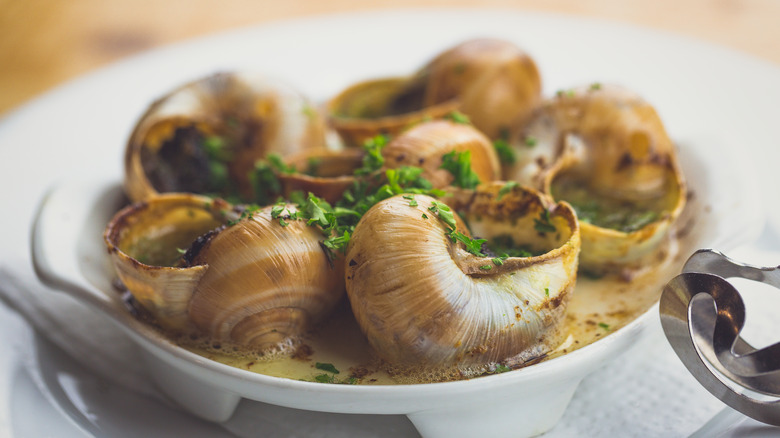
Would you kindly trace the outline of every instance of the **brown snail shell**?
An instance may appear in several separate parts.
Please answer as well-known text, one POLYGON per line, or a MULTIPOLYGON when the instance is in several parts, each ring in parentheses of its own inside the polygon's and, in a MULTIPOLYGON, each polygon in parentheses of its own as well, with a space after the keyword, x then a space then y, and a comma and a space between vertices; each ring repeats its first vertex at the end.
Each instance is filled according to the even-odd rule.
POLYGON ((670 228, 685 206, 686 196, 685 181, 676 156, 675 148, 654 108, 634 93, 620 87, 596 85, 560 92, 556 97, 545 102, 530 120, 514 143, 519 160, 505 177, 542 188, 557 199, 567 200, 578 210, 582 231, 582 251, 580 262, 584 269, 597 274, 636 269, 644 265, 658 251, 670 228), (589 213, 594 207, 606 211, 598 216, 589 213), (612 211, 618 204, 624 213, 612 211), (527 144, 529 138, 533 139, 533 145, 527 144))
MULTIPOLYGON (((454 196, 451 200, 472 227, 489 240, 509 232, 518 244, 529 244, 539 251, 537 255, 526 257, 508 257, 499 264, 489 256, 481 257, 466 251, 462 244, 453 242, 449 236, 450 228, 431 211, 435 200, 425 195, 414 195, 417 205, 410 205, 410 200, 401 196, 392 197, 373 206, 358 224, 352 236, 345 259, 347 292, 357 321, 376 352, 386 361, 403 366, 432 368, 451 367, 481 367, 498 362, 517 365, 529 359, 529 355, 542 354, 558 342, 566 305, 575 285, 580 242, 578 224, 572 209, 566 204, 549 205, 544 197, 535 191, 517 186, 499 196, 503 183, 492 183, 454 196), (533 224, 547 211, 555 232, 540 233, 533 224)), ((457 230, 467 235, 468 231, 456 213, 457 230)))
POLYGON ((530 56, 513 43, 504 40, 483 38, 466 41, 440 54, 418 72, 412 82, 424 83, 424 105, 431 105, 456 99, 459 103, 459 110, 470 118, 472 124, 492 139, 500 138, 513 127, 523 122, 541 101, 542 84, 538 68, 530 56))
POLYGON ((457 109, 458 105, 455 101, 423 106, 418 97, 403 98, 402 94, 409 91, 405 88, 409 82, 409 78, 398 77, 364 81, 348 87, 328 102, 327 109, 330 124, 339 135, 346 147, 360 147, 367 140, 379 135, 394 136, 413 125, 428 119, 440 118, 457 109))
POLYGON ((325 145, 324 120, 308 100, 287 85, 255 74, 243 73, 218 73, 181 86, 152 104, 137 123, 128 142, 125 153, 125 189, 132 201, 140 201, 158 193, 171 192, 182 192, 216 194, 222 196, 236 196, 247 201, 253 199, 249 174, 253 169, 255 161, 271 153, 286 155, 325 145))
MULTIPOLYGON (((140 305, 149 312, 159 325, 178 334, 195 334, 204 336, 210 341, 234 346, 243 351, 262 352, 287 347, 330 312, 343 293, 343 270, 339 260, 332 261, 319 244, 324 238, 321 232, 302 221, 291 220, 284 226, 270 215, 272 206, 242 214, 227 203, 191 194, 163 194, 119 211, 108 225, 104 235, 112 262, 120 279, 140 305)), ((295 211, 293 205, 285 205, 289 213, 295 211)))
POLYGON ((364 154, 364 150, 352 148, 335 151, 326 149, 314 149, 302 152, 289 157, 285 161, 287 166, 293 167, 297 171, 290 173, 283 173, 278 175, 285 197, 289 198, 291 192, 300 191, 305 194, 312 193, 332 204, 336 203, 342 197, 343 193, 355 183, 356 179, 354 175, 355 170, 361 167, 364 154))
POLYGON ((430 181, 436 189, 448 186, 453 180, 453 175, 445 169, 441 169, 442 156, 452 151, 461 152, 471 152, 471 168, 478 176, 481 182, 489 182, 500 178, 500 164, 493 145, 487 137, 471 125, 444 120, 437 120, 419 124, 391 140, 382 151, 386 168, 396 168, 402 166, 415 166, 423 168, 422 176, 430 181))
POLYGON ((500 138, 514 126, 521 124, 541 100, 541 78, 533 59, 513 43, 495 39, 473 39, 460 44, 441 53, 410 77, 397 77, 372 80, 359 83, 345 89, 327 104, 330 125, 338 132, 347 146, 360 146, 366 140, 380 134, 394 135, 415 124, 430 118, 440 118, 455 110, 465 113, 474 125, 491 139, 500 138))

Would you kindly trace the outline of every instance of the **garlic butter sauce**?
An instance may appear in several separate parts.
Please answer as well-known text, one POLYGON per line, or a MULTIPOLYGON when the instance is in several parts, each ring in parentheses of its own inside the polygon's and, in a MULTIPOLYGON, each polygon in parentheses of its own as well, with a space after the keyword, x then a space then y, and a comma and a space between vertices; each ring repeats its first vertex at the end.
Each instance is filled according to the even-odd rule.
MULTIPOLYGON (((306 354, 290 357, 285 356, 267 359, 245 358, 219 353, 211 349, 184 347, 208 358, 239 368, 262 374, 298 380, 313 381, 320 379, 334 383, 387 384, 425 383, 440 380, 452 380, 452 374, 445 375, 439 372, 420 372, 413 374, 390 372, 371 354, 371 349, 350 312, 349 305, 345 303, 337 309, 335 314, 304 341, 306 354), (318 363, 332 364, 340 372, 336 374, 316 367, 318 363)), ((659 299, 663 285, 671 278, 678 273, 686 255, 692 251, 690 226, 684 226, 685 232, 672 233, 663 253, 664 258, 655 266, 634 276, 630 281, 620 277, 590 278, 580 275, 567 311, 564 331, 568 332, 563 345, 541 360, 548 360, 575 351, 611 334, 633 321, 653 306, 659 299)))

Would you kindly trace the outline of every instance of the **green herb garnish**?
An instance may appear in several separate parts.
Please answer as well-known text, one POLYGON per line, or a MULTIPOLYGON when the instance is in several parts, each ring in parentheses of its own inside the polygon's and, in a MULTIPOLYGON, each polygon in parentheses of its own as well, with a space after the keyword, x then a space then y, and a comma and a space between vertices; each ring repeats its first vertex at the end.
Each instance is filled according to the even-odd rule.
POLYGON ((502 164, 510 165, 516 163, 516 154, 514 150, 510 145, 506 139, 500 138, 493 141, 493 146, 498 156, 499 160, 502 164))
POLYGON ((499 200, 505 195, 510 192, 515 188, 519 186, 519 183, 515 181, 510 181, 506 183, 499 190, 497 200, 499 200))
POLYGON ((440 220, 441 220, 453 230, 456 228, 456 224, 452 210, 446 205, 440 202, 436 201, 432 201, 432 205, 427 209, 430 211, 437 214, 440 220))
POLYGON ((455 123, 464 124, 471 124, 470 119, 464 114, 458 111, 453 111, 444 116, 444 118, 450 120, 455 123))
POLYGON ((333 375, 327 374, 319 374, 314 377, 314 381, 321 383, 337 383, 335 382, 335 378, 333 375))
POLYGON ((513 369, 509 367, 502 364, 496 364, 495 369, 490 373, 493 374, 498 374, 510 371, 513 369))
POLYGON ((555 226, 551 222, 550 216, 550 212, 545 209, 540 214, 539 218, 534 219, 534 227, 536 231, 543 234, 549 232, 556 232, 557 230, 555 226))
POLYGON ((442 162, 440 168, 446 170, 452 174, 454 178, 452 185, 459 187, 469 189, 475 188, 480 182, 478 175, 473 170, 471 164, 471 151, 466 151, 460 152, 452 151, 442 156, 442 162))
POLYGON ((315 368, 318 369, 336 374, 340 373, 338 369, 336 369, 334 365, 330 363, 324 363, 316 362, 315 364, 315 368))

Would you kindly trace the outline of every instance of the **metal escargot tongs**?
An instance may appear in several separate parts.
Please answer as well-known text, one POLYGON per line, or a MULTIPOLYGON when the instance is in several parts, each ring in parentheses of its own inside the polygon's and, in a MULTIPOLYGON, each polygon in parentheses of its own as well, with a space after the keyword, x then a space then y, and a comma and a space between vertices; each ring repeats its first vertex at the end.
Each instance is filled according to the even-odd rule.
POLYGON ((745 307, 739 292, 725 279, 739 277, 761 282, 780 288, 780 267, 769 268, 755 267, 737 262, 714 250, 704 249, 693 254, 684 266, 681 274, 671 280, 664 288, 660 302, 660 316, 663 329, 668 340, 676 353, 692 375, 710 392, 732 408, 754 419, 771 425, 780 426, 780 342, 761 349, 755 349, 741 338, 740 334, 745 322, 745 307))

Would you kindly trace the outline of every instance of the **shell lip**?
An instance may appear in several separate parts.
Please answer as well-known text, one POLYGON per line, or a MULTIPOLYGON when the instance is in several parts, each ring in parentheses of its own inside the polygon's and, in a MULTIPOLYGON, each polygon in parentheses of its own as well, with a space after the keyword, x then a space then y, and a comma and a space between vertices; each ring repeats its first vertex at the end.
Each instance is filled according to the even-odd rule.
MULTIPOLYGON (((103 240, 110 254, 114 254, 126 262, 145 270, 152 270, 167 271, 181 269, 181 267, 163 266, 144 262, 123 250, 120 243, 123 233, 134 225, 134 216, 143 214, 151 209, 163 204, 173 206, 207 208, 214 218, 225 222, 224 213, 231 210, 233 206, 224 200, 217 198, 212 199, 201 195, 186 193, 164 193, 155 196, 144 201, 140 201, 126 206, 119 210, 108 223, 103 233, 103 240)), ((189 246, 181 258, 186 261, 188 254, 192 257, 197 253, 189 246)), ((187 267, 191 267, 188 262, 187 267)))
POLYGON ((378 86, 393 82, 403 83, 409 81, 412 77, 391 77, 366 80, 350 86, 331 99, 326 105, 329 119, 339 129, 380 129, 386 127, 402 127, 429 117, 439 117, 457 109, 460 105, 459 99, 451 99, 431 105, 422 105, 416 109, 397 114, 368 117, 353 116, 342 114, 339 109, 345 99, 372 86, 378 86))
MULTIPOLYGON (((587 233, 597 233, 601 235, 616 238, 632 239, 644 235, 653 234, 673 223, 680 216, 686 205, 687 185, 679 165, 674 158, 670 159, 660 165, 667 171, 665 188, 667 193, 676 193, 675 200, 670 209, 664 209, 658 218, 634 230, 628 231, 602 226, 584 221, 580 219, 578 221, 582 230, 587 233)), ((552 187, 554 180, 576 165, 575 161, 561 160, 547 171, 543 179, 544 192, 553 198, 552 187)), ((563 198, 558 201, 565 201, 563 198)))

